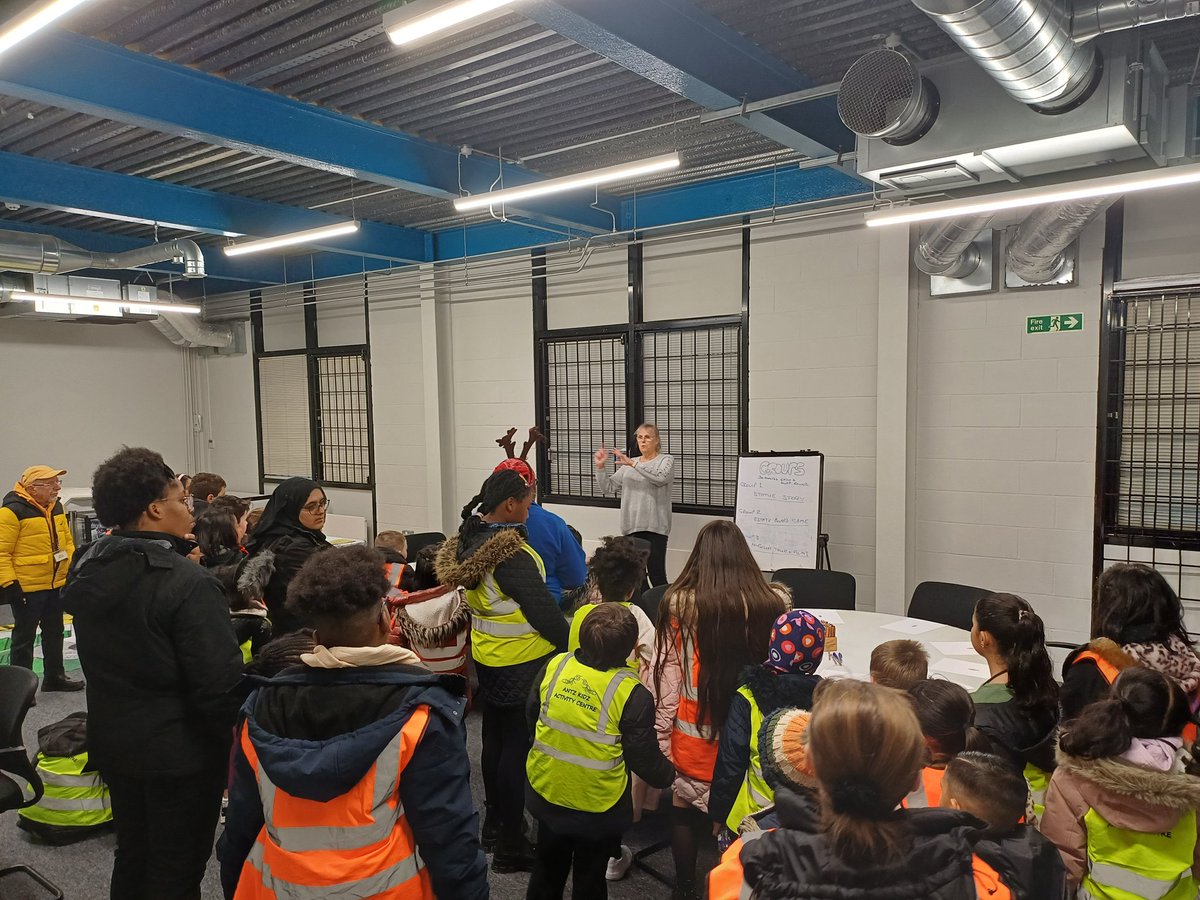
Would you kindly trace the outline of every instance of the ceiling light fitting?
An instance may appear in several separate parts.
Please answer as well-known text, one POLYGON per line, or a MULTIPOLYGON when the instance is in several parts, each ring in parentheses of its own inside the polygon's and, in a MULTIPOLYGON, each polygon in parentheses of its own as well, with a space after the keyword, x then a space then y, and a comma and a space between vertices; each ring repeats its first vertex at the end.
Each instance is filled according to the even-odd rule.
POLYGON ((1083 200, 1200 183, 1200 165, 1189 165, 1125 175, 1109 176, 1086 181, 1012 191, 1006 193, 870 213, 866 217, 866 226, 877 227, 925 222, 960 216, 969 216, 1028 208, 1047 204, 1083 200))
POLYGON ((334 225, 236 244, 229 245, 223 248, 225 255, 230 257, 250 254, 300 244, 311 244, 317 241, 356 233, 360 227, 357 220, 334 225))
POLYGON ((52 0, 52 2, 37 4, 28 12, 0 25, 0 54, 52 23, 88 0, 52 0))
POLYGON ((515 0, 426 0, 415 0, 385 14, 383 18, 383 25, 392 43, 399 46, 413 43, 431 35, 451 28, 512 4, 515 0))
POLYGON ((193 305, 133 301, 125 300, 105 300, 74 296, 38 293, 23 291, 14 291, 9 294, 10 300, 20 302, 34 302, 36 311, 41 312, 84 315, 94 312, 105 314, 120 313, 124 310, 137 314, 175 313, 197 315, 201 313, 201 307, 193 305))
POLYGON ((681 166, 682 161, 679 153, 672 153, 580 174, 545 180, 527 185, 459 198, 453 202, 457 212, 468 212, 537 198, 580 188, 598 186, 627 180, 641 176, 674 170, 681 166))

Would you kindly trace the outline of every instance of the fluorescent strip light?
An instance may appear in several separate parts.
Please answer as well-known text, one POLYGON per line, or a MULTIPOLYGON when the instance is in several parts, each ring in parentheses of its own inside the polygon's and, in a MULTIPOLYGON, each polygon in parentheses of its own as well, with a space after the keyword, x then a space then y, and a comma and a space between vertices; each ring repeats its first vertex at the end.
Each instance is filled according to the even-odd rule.
POLYGON ((677 152, 630 163, 596 170, 581 174, 556 178, 521 186, 457 199, 453 202, 457 211, 466 212, 527 200, 584 187, 597 186, 679 168, 682 160, 677 152))
POLYGON ((66 295, 34 293, 23 291, 14 291, 9 294, 11 300, 21 302, 33 302, 40 307, 38 311, 79 315, 86 315, 94 311, 100 314, 110 313, 125 310, 138 314, 176 313, 193 315, 201 313, 201 307, 193 305, 106 299, 96 299, 66 295))
POLYGON ((352 234, 358 231, 360 226, 357 220, 323 227, 224 247, 224 253, 228 256, 239 256, 299 244, 310 244, 320 240, 352 234))
POLYGON ((41 4, 27 14, 16 18, 7 23, 0 32, 0 54, 52 23, 88 0, 53 0, 53 2, 41 4))
POLYGON ((516 0, 453 0, 449 2, 434 0, 415 0, 384 16, 383 24, 392 43, 399 46, 412 43, 435 33, 452 28, 462 23, 512 4, 516 0))
POLYGON ((1200 165, 1190 165, 1125 175, 1111 176, 1057 186, 1017 190, 996 195, 910 207, 892 211, 883 211, 867 214, 866 223, 869 227, 877 227, 925 222, 948 218, 1019 209, 1048 204, 1090 199, 1149 190, 1200 183, 1200 165))

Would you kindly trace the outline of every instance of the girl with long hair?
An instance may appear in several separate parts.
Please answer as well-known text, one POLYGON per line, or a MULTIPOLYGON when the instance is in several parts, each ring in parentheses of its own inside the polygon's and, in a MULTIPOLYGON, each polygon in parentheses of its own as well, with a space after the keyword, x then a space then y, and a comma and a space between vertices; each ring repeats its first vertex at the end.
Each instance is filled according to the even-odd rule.
POLYGON ((1106 698, 1089 705, 1076 719, 1064 722, 1059 740, 1059 763, 1050 782, 1040 829, 1060 850, 1072 888, 1079 888, 1080 897, 1151 896, 1172 900, 1196 898, 1198 869, 1197 812, 1200 807, 1200 779, 1187 771, 1195 764, 1184 750, 1180 734, 1191 718, 1186 694, 1176 680, 1146 667, 1128 667, 1118 675, 1106 698))
POLYGON ((754 840, 732 846, 710 880, 709 900, 728 900, 749 896, 766 900, 793 900, 798 897, 876 898, 926 898, 930 900, 974 900, 976 892, 972 868, 972 844, 980 824, 968 813, 942 808, 908 809, 897 808, 917 778, 926 757, 926 743, 912 703, 897 690, 849 679, 823 682, 817 690, 807 734, 807 756, 817 783, 816 799, 779 787, 775 796, 780 827, 754 840))
POLYGON ((712 835, 712 823, 708 816, 708 798, 717 756, 718 740, 744 668, 766 660, 772 625, 790 603, 786 587, 766 583, 740 529, 730 520, 716 520, 704 526, 680 575, 664 595, 656 628, 653 688, 656 695, 656 726, 662 750, 672 759, 678 773, 673 788, 672 846, 676 872, 676 898, 697 897, 696 859, 699 841, 712 835))
POLYGON ((1134 665, 1141 665, 1168 675, 1180 683, 1188 697, 1194 712, 1200 699, 1200 660, 1194 650, 1184 624, 1183 609, 1179 597, 1163 575, 1152 567, 1138 563, 1121 563, 1108 568, 1098 577, 1092 605, 1091 641, 1071 654, 1064 665, 1062 698, 1063 718, 1069 719, 1079 715, 1091 702, 1106 696, 1119 671, 1134 665))
POLYGON ((971 637, 974 648, 988 662, 990 678, 972 695, 976 709, 976 725, 991 744, 990 750, 1008 761, 1013 768, 1023 773, 1030 785, 1033 816, 1040 816, 1046 785, 1055 767, 1054 748, 1059 715, 1059 691, 1045 644, 1044 623, 1026 600, 1011 594, 991 594, 981 599, 975 607, 971 637))
POLYGON ((483 836, 484 849, 496 849, 491 868, 498 872, 528 871, 533 865, 533 849, 525 834, 524 804, 525 760, 533 741, 523 711, 539 671, 553 654, 567 649, 568 626, 546 586, 544 562, 528 543, 524 526, 534 494, 533 488, 514 470, 495 471, 463 509, 460 531, 446 540, 437 553, 435 567, 440 583, 466 589, 465 598, 472 611, 471 650, 478 675, 482 710, 482 767, 486 806, 483 836))

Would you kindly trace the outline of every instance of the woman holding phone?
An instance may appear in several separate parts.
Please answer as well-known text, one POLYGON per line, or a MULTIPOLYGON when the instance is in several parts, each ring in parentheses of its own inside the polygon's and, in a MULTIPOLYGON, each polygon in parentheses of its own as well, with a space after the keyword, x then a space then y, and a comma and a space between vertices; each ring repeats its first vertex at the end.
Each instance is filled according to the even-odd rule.
POLYGON ((648 577, 654 587, 667 584, 665 560, 672 510, 672 492, 675 462, 671 455, 662 453, 659 430, 655 425, 646 423, 638 427, 635 437, 640 455, 633 458, 614 448, 611 452, 615 467, 610 475, 605 468, 611 453, 607 448, 599 448, 594 455, 597 483, 602 492, 620 495, 620 526, 622 534, 644 540, 649 544, 648 577))

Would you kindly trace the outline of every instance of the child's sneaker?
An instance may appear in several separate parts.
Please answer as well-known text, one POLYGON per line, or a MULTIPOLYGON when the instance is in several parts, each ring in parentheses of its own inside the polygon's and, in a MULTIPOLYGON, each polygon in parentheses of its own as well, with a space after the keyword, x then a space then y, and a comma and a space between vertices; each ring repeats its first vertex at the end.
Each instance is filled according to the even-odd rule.
POLYGON ((633 852, 627 845, 621 845, 620 852, 620 856, 609 859, 606 871, 606 879, 609 881, 618 881, 624 878, 627 874, 633 862, 633 852))

